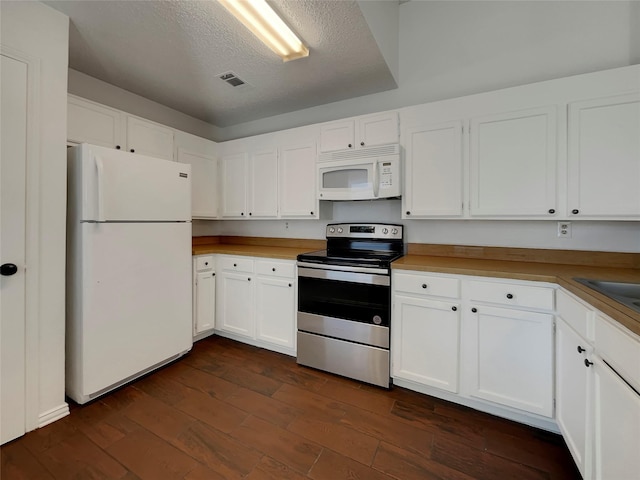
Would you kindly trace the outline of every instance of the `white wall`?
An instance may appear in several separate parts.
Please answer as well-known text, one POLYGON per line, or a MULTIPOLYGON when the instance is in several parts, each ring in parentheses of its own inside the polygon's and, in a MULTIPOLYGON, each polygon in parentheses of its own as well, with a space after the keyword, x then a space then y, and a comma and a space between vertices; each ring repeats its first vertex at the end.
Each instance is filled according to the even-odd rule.
POLYGON ((627 252, 640 253, 640 222, 614 222, 572 221, 572 238, 557 238, 557 221, 499 221, 477 220, 401 220, 401 200, 378 200, 353 202, 332 202, 333 215, 330 220, 285 220, 193 221, 193 236, 208 235, 228 235, 325 239, 325 225, 334 222, 372 222, 395 223, 404 225, 406 238, 409 243, 423 243, 514 247, 529 248, 627 252))
POLYGON ((390 109, 573 75, 640 63, 640 1, 421 1, 415 0, 400 5, 399 89, 384 92, 311 108, 221 129, 216 141, 220 141, 390 109))
POLYGON ((97 102, 158 123, 172 127, 178 130, 215 141, 220 136, 217 127, 135 94, 80 72, 72 69, 68 69, 68 92, 75 95, 97 102))
POLYGON ((1 1, 1 38, 3 46, 7 45, 31 58, 39 60, 39 77, 36 89, 36 98, 29 98, 35 104, 35 128, 27 134, 36 140, 36 170, 41 180, 37 183, 27 180, 27 208, 31 215, 28 220, 28 233, 36 237, 27 237, 27 256, 34 244, 37 250, 26 260, 30 266, 27 272, 27 311, 36 311, 37 325, 31 325, 29 313, 27 319, 27 430, 32 429, 68 412, 64 394, 65 355, 65 295, 66 205, 66 129, 68 42, 68 17, 38 2, 13 2, 1 1), (34 389, 29 388, 35 376, 37 377, 34 389))

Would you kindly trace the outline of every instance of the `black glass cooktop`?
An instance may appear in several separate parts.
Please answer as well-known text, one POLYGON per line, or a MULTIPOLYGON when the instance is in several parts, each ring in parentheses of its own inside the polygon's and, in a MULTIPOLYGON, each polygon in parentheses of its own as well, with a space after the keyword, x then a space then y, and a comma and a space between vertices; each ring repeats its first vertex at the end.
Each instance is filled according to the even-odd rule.
POLYGON ((391 262, 402 256, 402 252, 388 251, 360 250, 321 250, 313 252, 298 255, 297 259, 304 262, 335 265, 362 266, 371 266, 388 267, 391 262))

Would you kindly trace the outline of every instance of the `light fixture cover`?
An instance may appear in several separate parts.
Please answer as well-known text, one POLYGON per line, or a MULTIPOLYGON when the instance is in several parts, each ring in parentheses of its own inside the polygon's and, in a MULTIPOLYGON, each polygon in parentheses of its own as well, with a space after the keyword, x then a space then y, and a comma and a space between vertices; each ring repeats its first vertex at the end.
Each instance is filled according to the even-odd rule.
POLYGON ((217 0, 256 36, 275 53, 279 55, 284 62, 308 56, 309 50, 276 13, 264 0, 217 0))

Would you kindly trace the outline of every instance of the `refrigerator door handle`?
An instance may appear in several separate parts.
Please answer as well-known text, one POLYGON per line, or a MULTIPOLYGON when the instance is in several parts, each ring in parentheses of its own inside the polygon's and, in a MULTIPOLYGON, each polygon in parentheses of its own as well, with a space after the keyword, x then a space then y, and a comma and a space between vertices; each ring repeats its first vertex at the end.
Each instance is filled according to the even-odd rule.
POLYGON ((104 211, 104 166, 103 161, 101 157, 96 155, 95 159, 97 171, 98 191, 98 209, 97 222, 105 222, 104 211))

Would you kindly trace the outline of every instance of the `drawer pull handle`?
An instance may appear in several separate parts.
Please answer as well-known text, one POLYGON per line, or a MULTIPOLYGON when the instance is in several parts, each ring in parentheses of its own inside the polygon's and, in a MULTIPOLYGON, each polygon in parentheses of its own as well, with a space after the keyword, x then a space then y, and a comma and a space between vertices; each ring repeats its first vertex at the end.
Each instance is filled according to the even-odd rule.
POLYGON ((473 308, 470 310, 474 313, 477 313, 477 308, 473 307, 475 308, 473 308))
POLYGON ((456 306, 452 306, 452 311, 457 311, 457 307, 456 306))
POLYGON ((577 347, 577 352, 580 353, 582 353, 586 351, 585 349, 580 346, 577 347))
POLYGON ((506 298, 509 299, 513 299, 513 294, 509 293, 507 295, 506 293, 506 298))
POLYGON ((587 359, 586 360, 585 358, 584 363, 587 368, 591 366, 592 364, 593 366, 593 362, 592 362, 587 359))
POLYGON ((422 288, 425 289, 427 288, 427 284, 422 284, 422 288))

